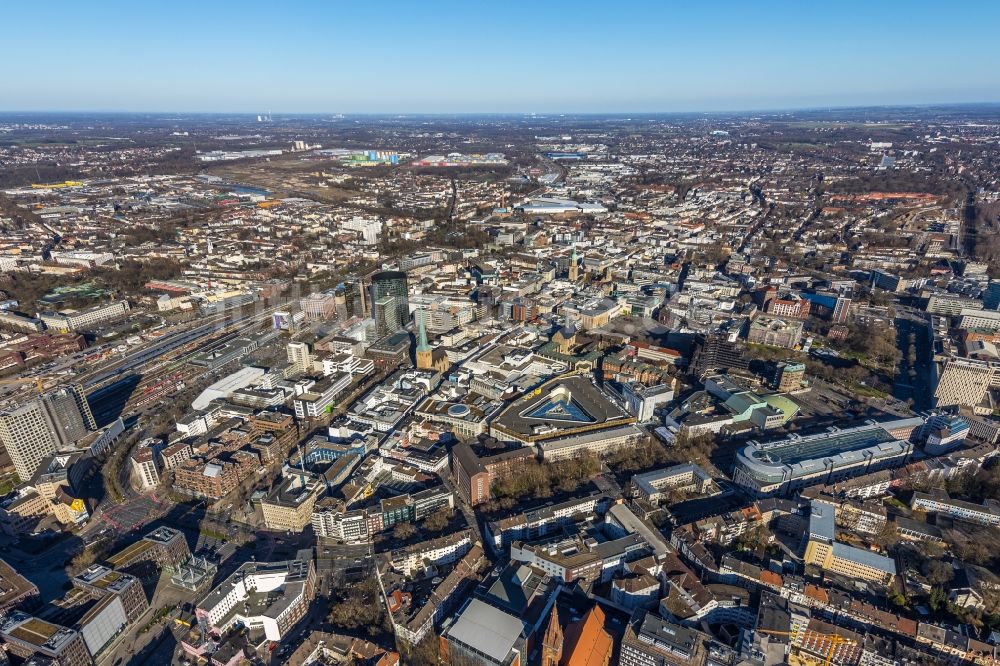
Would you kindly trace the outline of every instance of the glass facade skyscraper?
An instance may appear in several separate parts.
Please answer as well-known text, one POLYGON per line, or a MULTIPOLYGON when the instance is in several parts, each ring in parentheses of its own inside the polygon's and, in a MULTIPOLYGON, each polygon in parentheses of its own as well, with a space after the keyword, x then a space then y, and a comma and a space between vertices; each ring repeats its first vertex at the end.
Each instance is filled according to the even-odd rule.
POLYGON ((382 271, 372 275, 372 297, 371 302, 375 304, 374 311, 376 322, 376 334, 381 338, 405 327, 410 320, 408 294, 407 277, 405 273, 397 271, 382 271), (393 309, 393 313, 379 312, 380 307, 384 308, 388 307, 393 309))

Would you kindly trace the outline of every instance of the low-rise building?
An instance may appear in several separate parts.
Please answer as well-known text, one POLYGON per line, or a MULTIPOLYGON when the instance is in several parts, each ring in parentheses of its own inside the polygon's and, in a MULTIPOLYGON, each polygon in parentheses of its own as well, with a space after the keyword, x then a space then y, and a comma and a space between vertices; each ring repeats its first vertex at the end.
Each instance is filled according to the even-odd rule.
POLYGON ((197 602, 196 615, 210 630, 221 634, 237 624, 262 631, 268 640, 280 642, 306 613, 315 593, 315 568, 308 551, 303 551, 298 559, 273 563, 247 562, 242 565, 221 584, 197 602))
POLYGON ((633 487, 639 497, 649 504, 657 506, 673 492, 693 492, 702 495, 712 484, 712 479, 706 472, 692 462, 632 476, 633 487))
POLYGON ((49 659, 60 666, 90 666, 92 660, 83 637, 78 631, 48 622, 16 610, 0 624, 0 635, 10 652, 27 660, 36 656, 49 659))
POLYGON ((817 566, 830 572, 852 579, 857 579, 887 585, 896 574, 895 562, 890 558, 871 551, 836 541, 835 505, 819 500, 813 500, 810 509, 808 536, 804 559, 805 563, 817 566))
POLYGON ((993 500, 988 500, 981 505, 951 498, 945 493, 930 494, 915 492, 911 500, 911 509, 937 513, 969 522, 995 526, 1000 525, 1000 502, 993 500))
POLYGON ((71 584, 87 593, 99 598, 114 596, 120 599, 129 622, 134 622, 148 609, 149 605, 141 583, 136 577, 122 572, 113 570, 103 565, 95 564, 73 578, 71 584))

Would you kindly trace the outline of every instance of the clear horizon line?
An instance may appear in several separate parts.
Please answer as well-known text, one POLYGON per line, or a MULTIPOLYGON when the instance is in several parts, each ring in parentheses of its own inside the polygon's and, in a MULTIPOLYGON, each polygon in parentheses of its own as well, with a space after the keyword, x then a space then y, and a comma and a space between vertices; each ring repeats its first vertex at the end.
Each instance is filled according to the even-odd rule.
MULTIPOLYGON (((932 102, 791 106, 751 107, 736 109, 698 109, 682 111, 654 110, 581 111, 577 110, 545 111, 338 111, 279 111, 277 115, 294 116, 323 116, 338 115, 371 116, 545 116, 559 115, 590 116, 723 114, 736 115, 754 113, 785 113, 792 112, 876 109, 952 107, 1000 106, 1000 100, 984 101, 932 102)), ((61 114, 75 115, 82 114, 101 114, 216 115, 275 116, 273 111, 168 110, 146 109, 129 110, 123 109, 38 109, 22 110, 0 109, 0 115, 61 114)))

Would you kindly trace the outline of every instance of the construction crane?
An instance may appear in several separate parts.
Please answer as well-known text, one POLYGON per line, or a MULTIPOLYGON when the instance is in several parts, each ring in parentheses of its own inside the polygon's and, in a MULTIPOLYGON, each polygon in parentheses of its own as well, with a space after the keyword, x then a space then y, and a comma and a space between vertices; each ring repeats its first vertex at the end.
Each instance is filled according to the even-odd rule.
MULTIPOLYGON (((837 634, 828 634, 811 630, 806 630, 798 633, 808 633, 829 640, 830 644, 823 666, 830 666, 834 655, 838 647, 842 645, 854 645, 857 643, 852 639, 846 638, 837 634)), ((798 634, 790 632, 761 629, 757 629, 761 633, 772 635, 794 636, 798 634)), ((797 646, 801 650, 801 646, 797 646)))

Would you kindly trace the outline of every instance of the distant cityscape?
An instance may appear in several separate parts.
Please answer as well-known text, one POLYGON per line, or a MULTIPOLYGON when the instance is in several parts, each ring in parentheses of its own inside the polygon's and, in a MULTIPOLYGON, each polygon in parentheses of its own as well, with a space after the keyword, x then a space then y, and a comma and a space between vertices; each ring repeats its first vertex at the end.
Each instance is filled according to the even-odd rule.
POLYGON ((503 666, 880 666, 997 664, 1000 642, 1000 114, 995 106, 957 105, 737 114, 406 116, 244 114, 0 114, 0 663, 62 666, 308 664, 503 666))

